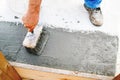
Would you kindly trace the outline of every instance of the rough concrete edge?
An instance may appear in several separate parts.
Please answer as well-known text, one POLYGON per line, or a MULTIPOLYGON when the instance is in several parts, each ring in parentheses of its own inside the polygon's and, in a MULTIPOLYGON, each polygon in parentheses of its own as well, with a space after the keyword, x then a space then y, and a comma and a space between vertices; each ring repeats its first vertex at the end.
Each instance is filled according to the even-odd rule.
POLYGON ((22 22, 20 21, 10 22, 12 21, 1 21, 0 19, 0 23, 3 23, 1 22, 6 23, 13 23, 17 25, 22 24, 22 22))
MULTIPOLYGON (((95 33, 96 32, 104 33, 105 35, 109 35, 109 36, 116 36, 116 37, 119 36, 119 35, 116 34, 111 34, 106 32, 103 32, 99 30, 73 30, 68 28, 62 28, 62 27, 55 27, 56 25, 46 24, 46 23, 40 23, 40 24, 43 24, 44 27, 46 27, 46 28, 52 28, 52 29, 56 29, 62 31, 75 33, 74 32, 81 32, 81 33, 86 33, 86 34, 89 34, 89 33, 95 33)), ((17 25, 17 24, 22 24, 23 25, 22 21, 7 21, 7 20, 0 20, 0 22, 5 22, 5 23, 13 23, 17 25)), ((38 23, 39 24, 39 23, 38 23)))
POLYGON ((44 22, 44 27, 55 29, 59 29, 63 31, 70 32, 75 32, 88 33, 86 34, 99 32, 106 34, 107 35, 114 36, 118 36, 118 34, 114 34, 102 31, 98 30, 75 30, 65 27, 64 28, 62 27, 57 26, 59 27, 54 27, 57 25, 53 25, 45 23, 44 22))
POLYGON ((116 64, 115 76, 118 76, 116 75, 120 74, 120 36, 118 36, 118 51, 117 55, 116 64))
POLYGON ((93 74, 83 73, 76 71, 63 70, 59 69, 50 68, 46 67, 36 66, 28 64, 19 63, 15 62, 8 62, 13 66, 24 68, 35 70, 40 71, 49 72, 59 74, 63 74, 67 75, 78 76, 79 77, 80 76, 85 77, 98 79, 103 80, 112 80, 114 76, 106 76, 93 74))

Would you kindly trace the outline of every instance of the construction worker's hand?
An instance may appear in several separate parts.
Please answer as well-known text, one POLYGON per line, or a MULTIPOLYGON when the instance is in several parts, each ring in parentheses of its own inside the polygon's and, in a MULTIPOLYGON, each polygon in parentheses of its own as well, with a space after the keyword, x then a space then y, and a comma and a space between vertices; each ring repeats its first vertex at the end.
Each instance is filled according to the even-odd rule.
POLYGON ((28 28, 28 29, 31 33, 35 27, 38 23, 39 19, 39 14, 29 12, 24 16, 23 16, 22 20, 25 27, 28 28))
POLYGON ((39 19, 40 5, 42 0, 29 0, 29 4, 27 13, 23 16, 22 20, 25 27, 28 28, 29 31, 32 32, 34 28, 35 28, 38 23, 39 19))

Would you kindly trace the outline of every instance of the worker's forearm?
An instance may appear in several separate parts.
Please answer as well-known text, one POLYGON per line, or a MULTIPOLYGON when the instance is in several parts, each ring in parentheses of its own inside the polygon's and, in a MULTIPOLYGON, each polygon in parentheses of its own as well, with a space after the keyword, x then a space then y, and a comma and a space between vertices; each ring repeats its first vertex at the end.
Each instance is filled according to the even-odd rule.
POLYGON ((39 13, 41 2, 43 0, 29 0, 29 5, 28 10, 31 12, 35 12, 39 13))
POLYGON ((22 21, 23 19, 24 26, 27 27, 31 32, 33 30, 38 23, 39 19, 40 8, 41 2, 43 0, 29 0, 28 10, 26 14, 25 16, 24 14, 22 21))
POLYGON ((40 5, 40 4, 42 0, 29 0, 29 4, 34 4, 32 5, 36 4, 34 5, 40 5))

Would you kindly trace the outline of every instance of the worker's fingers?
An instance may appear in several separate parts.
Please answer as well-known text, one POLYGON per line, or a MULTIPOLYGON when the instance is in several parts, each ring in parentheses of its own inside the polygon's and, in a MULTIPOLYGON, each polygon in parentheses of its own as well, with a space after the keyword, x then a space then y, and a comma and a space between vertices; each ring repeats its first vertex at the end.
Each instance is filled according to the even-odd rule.
POLYGON ((32 32, 33 31, 35 27, 33 26, 34 27, 30 26, 25 26, 24 24, 24 27, 28 29, 29 32, 32 32))
POLYGON ((33 15, 34 14, 30 14, 23 16, 22 20, 24 25, 27 26, 36 26, 39 20, 39 16, 33 15))
MULTIPOLYGON (((25 15, 22 19, 24 26, 25 27, 31 31, 33 30, 38 23, 38 19, 40 18, 35 18, 31 19, 28 14, 26 17, 25 15)), ((31 16, 32 16, 32 15, 31 14, 31 16)))
POLYGON ((33 32, 34 28, 35 27, 31 28, 28 28, 29 33, 30 32, 33 32))

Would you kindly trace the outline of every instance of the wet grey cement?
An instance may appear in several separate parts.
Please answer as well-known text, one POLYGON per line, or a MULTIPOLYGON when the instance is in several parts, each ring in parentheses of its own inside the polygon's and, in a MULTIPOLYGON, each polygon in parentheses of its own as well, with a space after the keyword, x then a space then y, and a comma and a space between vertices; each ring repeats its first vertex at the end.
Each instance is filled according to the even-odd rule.
POLYGON ((22 42, 24 38, 27 31, 26 30, 21 23, 4 22, 0 22, 0 48, 4 54, 7 59, 11 61, 24 63, 41 66, 53 68, 62 69, 68 70, 77 71, 88 73, 98 74, 102 75, 113 76, 115 73, 115 69, 116 57, 118 50, 118 37, 116 36, 112 36, 99 31, 93 32, 88 31, 84 32, 83 31, 75 32, 68 32, 63 29, 47 28, 45 29, 48 30, 50 32, 50 36, 45 48, 41 55, 39 56, 32 54, 28 53, 24 47, 22 46, 22 42))

